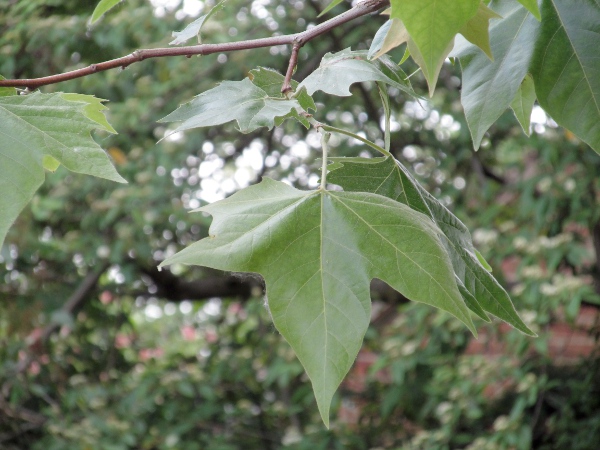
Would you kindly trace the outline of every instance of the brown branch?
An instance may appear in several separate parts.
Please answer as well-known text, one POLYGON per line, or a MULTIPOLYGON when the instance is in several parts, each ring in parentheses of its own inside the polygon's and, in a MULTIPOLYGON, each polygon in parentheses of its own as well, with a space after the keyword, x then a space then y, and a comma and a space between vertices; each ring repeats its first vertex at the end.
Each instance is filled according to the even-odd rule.
POLYGON ((292 52, 290 58, 288 68, 285 77, 284 82, 282 86, 281 91, 283 94, 287 94, 288 92, 293 90, 291 83, 293 73, 298 61, 298 54, 301 47, 301 44, 295 41, 292 46, 292 52))
POLYGON ((126 56, 91 65, 87 67, 60 74, 33 79, 7 80, 0 80, 0 87, 19 87, 33 89, 43 86, 83 77, 96 73, 119 67, 124 68, 132 64, 146 59, 162 57, 204 55, 241 50, 253 49, 281 45, 303 45, 307 42, 345 23, 365 15, 375 12, 381 8, 388 5, 388 0, 365 0, 350 10, 323 23, 299 33, 288 35, 218 44, 202 44, 198 45, 172 48, 140 49, 126 56))

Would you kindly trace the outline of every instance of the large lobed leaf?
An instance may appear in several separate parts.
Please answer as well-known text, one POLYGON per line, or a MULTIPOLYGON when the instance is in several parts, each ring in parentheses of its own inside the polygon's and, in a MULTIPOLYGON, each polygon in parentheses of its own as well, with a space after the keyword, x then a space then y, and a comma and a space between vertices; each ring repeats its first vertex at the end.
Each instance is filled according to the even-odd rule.
POLYGON ((314 107, 314 102, 301 95, 300 99, 284 97, 279 91, 273 91, 273 79, 276 74, 283 83, 283 76, 269 69, 262 69, 251 73, 252 80, 248 77, 241 81, 223 81, 216 87, 197 96, 191 101, 182 105, 176 110, 159 121, 162 122, 183 122, 172 133, 199 127, 219 125, 236 120, 242 133, 247 133, 264 126, 270 129, 275 125, 276 119, 292 116, 299 117, 297 111, 303 109, 301 105, 314 107))
POLYGON ((382 195, 404 204, 430 218, 443 233, 442 241, 450 258, 460 291, 468 307, 480 317, 489 321, 484 311, 491 313, 527 334, 534 335, 519 317, 507 293, 483 265, 479 260, 480 257, 473 245, 469 231, 463 223, 418 183, 401 163, 393 158, 364 159, 354 158, 350 161, 344 161, 344 158, 336 158, 334 168, 328 176, 330 182, 342 186, 345 191, 364 191, 382 195))
POLYGON ((260 273, 264 278, 269 307, 276 327, 291 345, 310 377, 323 420, 328 426, 329 410, 332 396, 354 361, 360 347, 370 319, 369 285, 372 278, 379 278, 410 299, 432 305, 453 314, 475 332, 469 312, 457 288, 451 263, 440 238, 443 234, 428 217, 404 205, 385 197, 370 193, 315 191, 301 191, 280 182, 265 178, 261 183, 238 192, 229 198, 199 209, 211 214, 214 219, 207 237, 165 260, 161 266, 178 263, 200 265, 222 270, 260 273))
POLYGON ((3 241, 10 226, 24 207, 31 199, 44 180, 44 160, 55 168, 58 163, 75 172, 92 175, 118 182, 125 182, 112 165, 107 155, 91 137, 90 131, 97 128, 114 132, 100 111, 104 108, 100 100, 91 96, 55 93, 51 94, 34 93, 26 96, 0 96, 0 189, 2 193, 0 197, 0 246, 3 241))

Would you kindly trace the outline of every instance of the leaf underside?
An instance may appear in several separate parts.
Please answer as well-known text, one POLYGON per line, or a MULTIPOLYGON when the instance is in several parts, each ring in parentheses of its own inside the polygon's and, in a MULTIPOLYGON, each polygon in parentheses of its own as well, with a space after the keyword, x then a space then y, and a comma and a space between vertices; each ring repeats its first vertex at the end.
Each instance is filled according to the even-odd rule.
POLYGON ((482 319, 490 321, 484 311, 488 312, 505 321, 526 334, 534 335, 519 317, 507 293, 489 272, 489 264, 486 268, 479 260, 480 256, 474 247, 467 227, 443 205, 423 188, 403 165, 395 159, 389 158, 362 159, 356 158, 344 163, 344 158, 335 158, 335 167, 327 177, 330 182, 341 186, 346 191, 364 191, 382 195, 404 204, 429 217, 443 233, 442 241, 450 258, 459 288, 468 307, 482 319))
POLYGON ((269 307, 276 327, 293 348, 311 380, 321 415, 327 426, 332 396, 354 361, 360 347, 370 319, 370 279, 379 278, 410 299, 432 305, 453 314, 475 332, 469 312, 456 285, 452 266, 440 237, 442 233, 428 217, 386 197, 370 193, 315 191, 301 191, 280 182, 265 178, 261 183, 242 190, 228 198, 199 209, 213 215, 210 235, 164 261, 161 266, 179 263, 206 266, 222 270, 260 273, 264 277, 269 307))

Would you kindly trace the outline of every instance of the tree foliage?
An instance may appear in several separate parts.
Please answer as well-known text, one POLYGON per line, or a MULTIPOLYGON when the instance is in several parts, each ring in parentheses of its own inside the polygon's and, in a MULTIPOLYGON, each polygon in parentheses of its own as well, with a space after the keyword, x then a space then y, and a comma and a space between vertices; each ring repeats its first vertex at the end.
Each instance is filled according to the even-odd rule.
MULTIPOLYGON (((477 176, 496 176, 482 159, 503 171, 515 163, 516 147, 551 142, 549 158, 584 170, 598 166, 597 156, 576 143, 576 136, 598 151, 594 40, 600 8, 593 1, 391 2, 390 19, 361 18, 368 27, 360 30, 350 24, 342 43, 333 26, 334 49, 317 36, 295 45, 290 51, 277 48, 255 66, 234 53, 204 62, 168 58, 137 63, 119 75, 116 71, 65 81, 64 90, 86 94, 52 93, 56 87, 50 83, 47 94, 3 89, 0 180, 7 195, 0 201, 0 237, 32 198, 31 206, 10 231, 1 255, 6 265, 4 294, 47 312, 49 329, 79 329, 70 339, 55 343, 55 356, 112 350, 97 363, 104 378, 98 386, 89 378, 97 369, 66 364, 60 369, 74 389, 64 409, 72 411, 74 428, 50 420, 45 439, 57 448, 78 439, 71 430, 94 430, 108 443, 131 412, 125 402, 118 406, 119 388, 132 393, 133 402, 142 406, 140 382, 131 370, 141 356, 114 345, 129 326, 131 334, 147 336, 151 326, 138 316, 131 302, 136 296, 139 308, 150 297, 184 300, 194 274, 204 280, 215 274, 208 269, 192 269, 179 264, 196 264, 226 271, 259 272, 264 278, 273 323, 299 357, 313 386, 324 423, 335 391, 350 368, 367 333, 367 341, 382 352, 382 365, 390 364, 393 382, 378 392, 392 392, 378 414, 374 429, 392 417, 397 404, 410 404, 411 377, 419 378, 432 400, 445 396, 434 386, 458 376, 429 360, 437 352, 451 360, 469 341, 445 316, 417 306, 403 308, 421 327, 408 332, 402 345, 429 340, 430 356, 408 358, 401 365, 383 345, 399 338, 384 332, 376 339, 366 332, 371 314, 369 286, 373 277, 385 281, 405 298, 451 312, 475 332, 470 312, 489 322, 488 312, 527 334, 542 333, 537 323, 521 319, 483 256, 486 240, 473 238, 456 215, 473 211, 468 197, 454 202, 454 215, 410 174, 461 173, 472 159, 477 176), (193 219, 184 216, 208 198, 190 187, 258 145, 265 159, 249 178, 268 175, 317 190, 299 190, 267 178, 201 210, 215 215, 193 219), (568 128, 576 159, 565 159, 551 128, 548 138, 534 128, 532 144, 515 135, 503 114, 510 106, 527 134, 535 101, 559 124, 568 128), (460 129, 452 131, 452 67, 444 62, 449 54, 461 62, 461 100, 475 147, 483 146, 484 155, 473 156, 460 129), (308 177, 311 162, 289 165, 295 142, 312 142, 309 146, 322 147, 324 163, 320 180, 308 177), (101 285, 106 307, 97 305, 78 314, 82 301, 70 286, 85 276, 93 286, 82 298, 101 285), (79 420, 81 399, 99 399, 111 408, 83 412, 94 423, 79 420), (131 186, 121 188, 67 174, 64 169, 114 181, 128 180, 131 186), (109 392, 101 386, 121 371, 135 377, 109 392), (495 135, 511 138, 489 152, 495 135), (171 272, 157 272, 154 265, 176 263, 171 272), (108 152, 102 150, 89 135, 94 128, 108 152), (66 264, 74 269, 58 282, 53 281, 66 264), (347 159, 327 156, 327 138, 337 153, 347 159), (362 95, 363 103, 330 96, 362 95), (84 336, 90 348, 78 350, 77 336, 84 336), (101 98, 110 98, 109 126, 101 98), (189 76, 186 69, 194 61, 201 70, 189 76), (286 75, 263 66, 284 68, 291 57, 286 75), (176 255, 174 250, 210 234, 176 255), (419 130, 434 129, 434 141, 419 130), (430 91, 431 103, 416 93, 430 91), (157 124, 158 118, 188 100, 157 124), (342 187, 343 191, 332 190, 326 181, 342 187), (182 298, 171 298, 182 285, 182 298), (440 76, 446 85, 435 91, 440 76), (85 377, 77 389, 77 373, 85 377)), ((83 46, 75 36, 65 37, 60 26, 77 6, 66 3, 51 8, 54 18, 47 26, 63 47, 50 49, 38 39, 43 31, 18 27, 26 5, 12 11, 5 41, 29 42, 29 50, 0 66, 1 73, 20 78, 46 75, 31 57, 36 44, 53 67, 80 68, 79 59, 95 63, 153 43, 132 24, 127 9, 140 13, 140 23, 152 24, 154 40, 166 39, 171 30, 184 28, 173 45, 203 32, 203 44, 228 50, 232 27, 244 38, 261 15, 234 2, 220 3, 186 29, 169 17, 158 20, 151 15, 158 11, 135 1, 110 11, 116 2, 100 2, 91 21, 108 12, 83 46), (111 36, 103 33, 102 24, 111 21, 111 36)), ((239 420, 217 412, 219 401, 231 394, 218 392, 220 383, 244 384, 258 368, 239 362, 246 369, 236 374, 236 356, 203 357, 202 369, 192 368, 195 350, 180 359, 186 368, 172 371, 174 382, 165 381, 165 396, 202 399, 207 408, 191 408, 192 420, 206 421, 214 434, 212 442, 189 448, 228 445, 236 440, 213 440, 220 423, 253 429, 238 403, 239 420), (222 374, 207 383, 206 373, 222 374)), ((221 313, 233 323, 217 323, 224 336, 233 336, 231 354, 254 347, 258 358, 266 358, 267 375, 260 375, 249 401, 263 411, 258 439, 266 439, 278 414, 275 401, 260 398, 262 386, 295 396, 288 429, 299 429, 308 400, 297 365, 284 350, 268 359, 266 345, 247 339, 249 331, 263 327, 264 312, 250 311, 260 320, 221 313)), ((534 208, 533 233, 549 231, 559 236, 569 218, 593 224, 597 218, 549 196, 534 208), (556 226, 545 223, 548 217, 560 218, 556 226)), ((452 431, 480 417, 459 409, 450 421, 439 414, 441 439, 463 446, 452 431)), ((582 300, 595 301, 589 286, 578 285, 570 299, 561 297, 560 278, 552 279, 556 308, 568 299, 568 314, 575 314, 582 300)), ((143 446, 177 446, 188 430, 176 430, 168 417, 163 431, 151 431, 143 446)), ((549 260, 549 273, 564 274, 563 265, 586 266, 586 256, 563 247, 549 260)), ((541 280, 532 280, 521 292, 509 282, 520 308, 538 309, 541 280)), ((44 383, 19 391, 16 387, 9 404, 25 406, 50 394, 44 383)), ((297 25, 317 16, 297 7, 270 21, 297 33, 297 25)), ((496 187, 469 194, 488 207, 476 220, 492 225, 496 187)), ((594 202, 595 180, 582 177, 576 191, 586 192, 579 202, 594 202)), ((538 400, 537 394, 524 399, 509 420, 515 424, 538 400)), ((146 425, 131 430, 119 448, 140 445, 146 425)), ((177 350, 149 358, 177 365, 177 350)), ((521 442, 533 439, 532 428, 511 429, 521 442)), ((405 415, 417 423, 430 407, 426 404, 405 415)), ((537 180, 523 179, 532 184, 520 207, 538 194, 537 180)), ((513 338, 517 355, 531 345, 524 336, 513 338)), ((159 370, 143 374, 149 386, 163 381, 159 370)), ((81 10, 76 33, 84 33, 89 11, 81 10)), ((260 282, 233 281, 255 295, 260 282)), ((31 355, 6 373, 30 369, 31 355)), ((223 197, 250 183, 236 180, 233 187, 216 195, 223 197)), ((442 184, 422 178, 440 199, 442 184)), ((388 439, 424 446, 401 433, 388 439)), ((546 389, 549 377, 535 374, 536 387, 546 389)), ((354 9, 384 7, 386 2, 368 1, 354 9)), ((299 445, 328 441, 317 433, 299 445)), ((20 346, 6 346, 7 357, 14 360, 20 346)), ((147 425, 155 406, 144 405, 147 425)), ((511 368, 518 380, 529 368, 511 368)), ((500 425, 489 442, 504 438, 500 425)), ((290 439, 293 433, 278 434, 274 440, 290 439)), ((173 329, 163 335, 175 345, 173 329)), ((139 343, 150 348, 160 343, 139 343)))

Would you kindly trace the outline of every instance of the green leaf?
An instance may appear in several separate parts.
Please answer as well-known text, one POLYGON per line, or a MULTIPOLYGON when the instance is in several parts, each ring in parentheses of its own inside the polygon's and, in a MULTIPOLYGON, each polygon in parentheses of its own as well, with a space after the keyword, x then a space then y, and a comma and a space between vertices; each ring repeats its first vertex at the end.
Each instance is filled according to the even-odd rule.
MULTIPOLYGON (((426 66, 425 61, 420 51, 412 39, 409 38, 407 48, 414 61, 418 64, 423 72, 426 79, 432 79, 437 80, 443 64, 446 58, 450 53, 454 45, 454 40, 451 40, 446 48, 443 53, 443 57, 437 61, 438 64, 433 69, 432 73, 429 72, 430 69, 426 66)), ((432 95, 434 91, 435 87, 435 83, 429 83, 429 94, 432 95)))
POLYGON ((542 4, 542 18, 540 34, 531 68, 537 96, 539 103, 558 124, 567 128, 600 154, 600 60, 599 56, 600 14, 600 4, 594 0, 544 0, 542 4))
MULTIPOLYGON (((439 70, 451 47, 455 36, 461 29, 477 12, 479 5, 479 0, 391 0, 391 18, 398 18, 403 22, 420 56, 418 61, 428 82, 430 94, 432 94, 439 74, 439 70)), ((415 51, 411 49, 411 55, 415 55, 415 51)))
POLYGON ((61 95, 65 100, 77 102, 82 102, 87 104, 83 110, 84 115, 98 124, 101 129, 113 134, 117 134, 116 130, 111 126, 102 111, 109 109, 102 103, 108 100, 98 98, 91 95, 87 95, 74 93, 65 93, 61 95))
POLYGON ((406 29, 403 24, 398 18, 388 20, 380 29, 379 29, 374 37, 370 48, 368 52, 368 59, 372 60, 378 58, 392 49, 402 44, 407 41, 409 37, 406 29))
POLYGON ((461 28, 460 32, 468 41, 477 46, 484 51, 489 58, 493 60, 493 56, 490 45, 489 36, 489 23, 490 19, 503 18, 485 5, 485 2, 480 2, 479 7, 475 15, 461 28))
POLYGON ((324 56, 319 67, 299 84, 298 89, 305 88, 310 95, 319 90, 332 95, 341 96, 351 96, 350 85, 358 82, 375 81, 380 81, 397 88, 414 97, 418 97, 410 87, 403 72, 389 57, 385 56, 373 61, 368 60, 368 51, 353 51, 346 49, 334 54, 329 53, 324 56))
MULTIPOLYGON (((0 244, 2 243, 10 226, 44 180, 44 161, 51 166, 57 163, 52 163, 52 159, 75 172, 88 174, 119 182, 125 182, 112 165, 106 153, 96 143, 89 134, 91 130, 105 126, 88 118, 90 107, 94 102, 69 101, 60 93, 49 94, 33 93, 32 95, 0 97, 0 187, 0 191, 4 193, 0 198, 0 244)), ((98 103, 95 108, 103 106, 98 103)))
POLYGON ((538 4, 538 0, 518 0, 525 8, 531 12, 534 17, 539 21, 541 20, 541 16, 538 4))
POLYGON ((475 252, 477 258, 480 263, 488 272, 492 272, 492 268, 489 264, 477 249, 475 252))
POLYGON ((363 159, 363 163, 356 159, 345 163, 343 158, 334 158, 337 167, 328 175, 329 182, 339 185, 347 191, 365 191, 388 197, 428 216, 444 234, 443 242, 449 256, 466 304, 474 312, 485 320, 489 320, 482 309, 500 318, 526 334, 534 335, 519 317, 508 295, 480 261, 468 230, 462 222, 432 196, 416 181, 405 167, 394 158, 383 158, 363 159))
POLYGON ((316 17, 321 17, 343 1, 345 0, 332 0, 330 4, 316 17))
MULTIPOLYGON (((12 87, 0 87, 0 97, 8 96, 17 95, 17 91, 16 88, 12 87)), ((6 78, 1 75, 0 76, 0 80, 6 80, 6 78)))
POLYGON ((92 14, 90 21, 90 26, 96 22, 107 12, 123 0, 101 0, 97 5, 92 14))
POLYGON ((164 261, 161 266, 177 263, 200 265, 222 270, 260 273, 264 277, 269 307, 276 327, 291 345, 310 377, 322 418, 328 426, 331 397, 355 360, 370 319, 369 285, 372 278, 379 278, 412 300, 432 305, 453 314, 475 332, 468 310, 458 291, 450 262, 439 238, 440 230, 425 216, 393 200, 370 193, 315 191, 301 191, 280 182, 265 178, 261 183, 238 192, 229 198, 199 209, 211 214, 214 219, 209 231, 210 237, 203 239, 164 261))
POLYGON ((539 28, 539 22, 521 5, 514 0, 493 1, 491 5, 504 19, 492 22, 490 26, 490 37, 492 52, 495 58, 493 62, 474 45, 464 42, 457 42, 456 54, 460 59, 463 75, 461 99, 475 148, 478 149, 485 133, 489 128, 511 104, 528 70, 539 28))
POLYGON ((172 132, 172 133, 199 127, 219 125, 236 120, 242 133, 247 133, 264 126, 270 129, 274 126, 276 118, 281 118, 301 107, 297 99, 287 99, 281 96, 275 97, 270 96, 267 92, 254 84, 248 77, 241 81, 224 81, 216 87, 197 96, 191 101, 182 105, 175 111, 163 118, 158 122, 184 122, 172 132))
POLYGON ((533 78, 528 74, 524 79, 510 106, 524 131, 528 137, 530 134, 530 120, 532 111, 536 98, 535 88, 533 78))
POLYGON ((224 5, 227 0, 222 0, 211 8, 207 14, 201 16, 188 25, 180 32, 174 31, 171 35, 176 38, 168 44, 171 45, 178 45, 183 44, 192 38, 197 37, 199 45, 201 42, 200 31, 205 22, 215 14, 224 8, 224 5))

